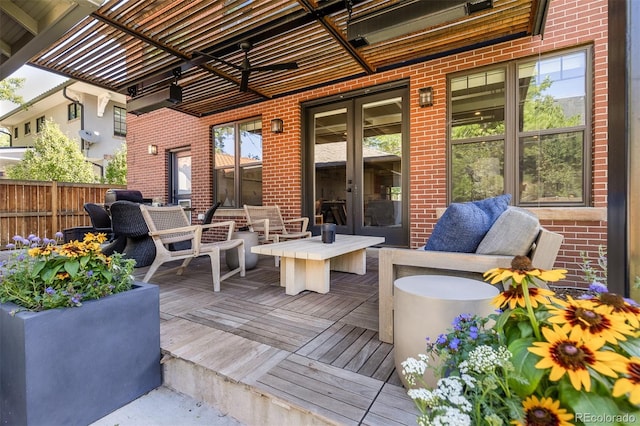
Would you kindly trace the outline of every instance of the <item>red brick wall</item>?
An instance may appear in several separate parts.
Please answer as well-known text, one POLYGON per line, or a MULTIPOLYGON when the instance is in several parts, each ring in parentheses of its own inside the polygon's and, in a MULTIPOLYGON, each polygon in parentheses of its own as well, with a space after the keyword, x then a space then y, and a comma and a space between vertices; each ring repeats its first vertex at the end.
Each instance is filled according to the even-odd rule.
MULTIPOLYGON (((127 142, 129 159, 128 187, 142 190, 146 197, 167 196, 167 150, 187 146, 192 150, 193 207, 201 213, 212 204, 212 143, 210 137, 210 126, 261 115, 265 129, 274 117, 284 120, 284 133, 263 132, 263 204, 279 204, 286 216, 293 217, 301 214, 302 187, 301 176, 301 102, 401 79, 408 79, 410 83, 410 238, 412 248, 421 245, 430 234, 436 221, 435 209, 446 207, 446 78, 448 74, 492 64, 541 54, 578 45, 592 45, 594 49, 593 78, 593 143, 592 150, 593 208, 607 208, 607 0, 578 1, 574 0, 551 0, 544 37, 524 38, 345 82, 199 119, 165 109, 137 117, 129 115, 127 142), (434 106, 421 109, 418 104, 418 88, 433 86, 434 106), (153 156, 146 153, 148 144, 157 144, 159 155, 153 156)), ((543 225, 566 236, 556 266, 570 270, 567 284, 580 284, 581 251, 587 251, 592 259, 596 259, 598 245, 606 245, 606 217, 586 220, 572 219, 580 215, 561 217, 562 208, 557 213, 541 217, 543 225)))

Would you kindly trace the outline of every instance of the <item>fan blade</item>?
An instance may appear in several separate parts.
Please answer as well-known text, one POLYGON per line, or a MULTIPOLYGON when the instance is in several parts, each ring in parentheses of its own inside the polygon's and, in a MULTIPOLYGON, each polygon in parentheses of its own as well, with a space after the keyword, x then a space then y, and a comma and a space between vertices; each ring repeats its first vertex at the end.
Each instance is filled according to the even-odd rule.
POLYGON ((249 69, 252 71, 275 71, 284 70, 297 69, 299 65, 295 62, 290 62, 288 63, 281 63, 263 66, 253 67, 249 69))
POLYGON ((250 70, 243 70, 242 72, 242 76, 239 90, 242 92, 247 92, 248 90, 248 86, 249 76, 251 72, 250 70))

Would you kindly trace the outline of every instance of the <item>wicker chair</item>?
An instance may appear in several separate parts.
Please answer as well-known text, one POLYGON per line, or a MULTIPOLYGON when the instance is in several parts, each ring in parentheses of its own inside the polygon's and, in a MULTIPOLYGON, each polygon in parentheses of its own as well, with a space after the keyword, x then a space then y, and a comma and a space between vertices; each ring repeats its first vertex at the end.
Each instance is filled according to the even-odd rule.
POLYGON ((122 252, 124 257, 131 258, 136 260, 136 267, 142 267, 149 266, 153 261, 156 256, 156 251, 155 246, 152 240, 149 236, 149 230, 145 222, 140 209, 141 204, 125 200, 112 203, 110 209, 115 240, 121 244, 124 239, 124 248, 116 251, 122 252))
MULTIPOLYGON (((311 231, 307 230, 309 219, 304 217, 283 220, 279 206, 256 206, 244 205, 245 214, 248 227, 250 231, 258 233, 259 243, 275 243, 292 239, 307 238, 311 237, 311 231)), ((279 264, 279 257, 276 256, 275 263, 277 267, 279 264)))
POLYGON ((167 262, 177 260, 183 260, 176 274, 181 275, 193 258, 204 255, 209 256, 211 261, 212 277, 214 292, 220 291, 220 282, 239 272, 241 277, 245 277, 244 246, 244 241, 240 239, 230 239, 236 224, 232 221, 218 222, 206 225, 190 225, 184 210, 181 206, 155 207, 140 205, 142 215, 149 229, 149 233, 155 245, 156 253, 155 258, 143 280, 149 281, 161 265, 167 262), (233 249, 238 251, 239 266, 223 275, 220 275, 220 252, 233 249), (205 228, 227 228, 225 240, 208 243, 201 243, 202 232, 205 228), (186 241, 190 242, 190 246, 183 250, 186 241), (181 249, 171 250, 171 246, 182 248, 181 249))
POLYGON ((104 207, 98 204, 92 203, 85 203, 83 207, 89 216, 94 230, 99 233, 103 233, 107 234, 108 238, 111 239, 113 233, 111 217, 107 211, 104 207))

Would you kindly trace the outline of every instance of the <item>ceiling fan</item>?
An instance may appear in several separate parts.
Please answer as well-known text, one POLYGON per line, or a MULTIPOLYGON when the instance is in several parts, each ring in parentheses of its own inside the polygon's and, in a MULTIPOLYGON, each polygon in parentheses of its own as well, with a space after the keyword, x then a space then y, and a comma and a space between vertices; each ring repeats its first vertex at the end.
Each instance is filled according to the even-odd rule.
POLYGON ((195 54, 209 58, 241 71, 241 79, 239 91, 243 92, 248 91, 248 86, 250 74, 253 72, 268 71, 275 71, 297 69, 299 65, 295 62, 290 62, 273 64, 269 65, 252 67, 249 61, 248 54, 252 47, 251 42, 241 42, 239 45, 240 49, 245 53, 241 65, 234 64, 204 52, 198 51, 194 51, 195 54))

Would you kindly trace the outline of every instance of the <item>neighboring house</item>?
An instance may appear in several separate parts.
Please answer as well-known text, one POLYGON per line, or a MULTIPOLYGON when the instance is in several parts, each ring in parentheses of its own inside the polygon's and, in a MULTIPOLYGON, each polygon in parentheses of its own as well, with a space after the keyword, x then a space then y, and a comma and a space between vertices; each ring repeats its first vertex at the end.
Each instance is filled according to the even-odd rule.
POLYGON ((25 107, 18 107, 0 116, 0 128, 6 129, 10 135, 10 147, 0 147, 0 178, 5 177, 6 167, 21 160, 26 149, 33 146, 45 120, 53 120, 68 137, 76 141, 88 161, 92 163, 97 176, 104 176, 104 170, 110 159, 126 143, 126 96, 81 82, 69 80, 30 100, 26 100, 25 107))

